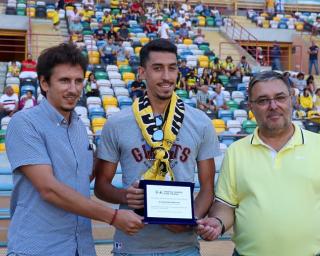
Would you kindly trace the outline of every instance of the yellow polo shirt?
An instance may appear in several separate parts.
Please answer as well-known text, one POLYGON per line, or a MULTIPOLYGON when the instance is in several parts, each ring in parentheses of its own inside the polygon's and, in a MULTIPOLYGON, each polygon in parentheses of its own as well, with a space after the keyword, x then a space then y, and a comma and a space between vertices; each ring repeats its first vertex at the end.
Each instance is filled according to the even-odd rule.
POLYGON ((320 135, 295 127, 295 131, 293 136, 278 153, 265 144, 258 136, 257 128, 254 133, 232 144, 227 150, 218 181, 216 195, 216 199, 235 208, 235 219, 233 240, 240 255, 247 256, 313 256, 320 252, 320 161, 320 135))

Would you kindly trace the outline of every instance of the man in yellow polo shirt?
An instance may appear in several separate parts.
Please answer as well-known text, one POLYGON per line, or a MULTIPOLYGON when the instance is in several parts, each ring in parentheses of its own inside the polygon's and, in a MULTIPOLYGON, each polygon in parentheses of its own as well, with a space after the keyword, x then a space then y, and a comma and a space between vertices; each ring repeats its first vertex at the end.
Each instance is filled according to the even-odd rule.
POLYGON ((250 256, 309 256, 320 255, 320 170, 318 162, 319 157, 320 135, 304 130, 293 124, 291 119, 292 105, 290 94, 290 86, 281 75, 270 70, 257 75, 249 84, 249 93, 250 107, 256 118, 258 126, 254 133, 232 144, 227 150, 218 182, 215 201, 209 212, 208 217, 198 221, 198 232, 205 240, 214 240, 226 230, 234 226, 233 240, 235 244, 235 251, 233 255, 250 256))

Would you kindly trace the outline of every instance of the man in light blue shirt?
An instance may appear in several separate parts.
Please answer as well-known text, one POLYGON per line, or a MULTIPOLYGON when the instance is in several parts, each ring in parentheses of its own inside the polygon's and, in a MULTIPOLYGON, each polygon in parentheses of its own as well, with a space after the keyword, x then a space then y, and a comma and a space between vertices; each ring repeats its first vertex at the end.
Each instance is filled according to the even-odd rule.
POLYGON ((11 199, 11 221, 8 233, 8 255, 22 256, 95 256, 95 252, 91 228, 91 222, 89 218, 105 222, 113 225, 129 235, 135 233, 142 227, 141 218, 131 211, 115 210, 104 206, 90 199, 90 182, 92 178, 93 152, 88 140, 86 129, 74 110, 83 89, 84 74, 87 67, 87 61, 76 47, 70 44, 61 44, 61 45, 50 48, 40 55, 37 66, 37 71, 42 93, 45 99, 36 107, 18 112, 12 119, 7 130, 6 143, 7 153, 13 172, 14 187, 11 199))

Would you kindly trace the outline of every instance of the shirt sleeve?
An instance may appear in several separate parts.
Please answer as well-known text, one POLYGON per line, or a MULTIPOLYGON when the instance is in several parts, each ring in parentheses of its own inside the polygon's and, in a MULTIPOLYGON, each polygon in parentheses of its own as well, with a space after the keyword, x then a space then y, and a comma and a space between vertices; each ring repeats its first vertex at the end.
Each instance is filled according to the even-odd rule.
POLYGON ((239 200, 237 194, 236 186, 235 171, 235 166, 233 161, 232 160, 232 155, 230 152, 231 148, 229 147, 226 152, 224 158, 221 169, 219 177, 217 182, 215 195, 217 200, 226 204, 230 206, 231 207, 235 207, 239 204, 239 200))
POLYGON ((51 160, 48 154, 46 147, 45 141, 39 132, 31 121, 29 121, 27 117, 22 115, 22 113, 18 113, 13 117, 8 126, 6 137, 6 149, 8 157, 11 167, 13 171, 22 166, 31 165, 51 165, 51 160))
POLYGON ((199 148, 198 156, 197 157, 197 161, 207 160, 208 159, 213 158, 219 155, 220 155, 220 151, 219 142, 216 133, 212 124, 208 117, 207 120, 205 128, 203 129, 202 142, 199 148))
POLYGON ((101 139, 98 145, 98 149, 97 158, 114 163, 118 163, 120 158, 120 151, 118 143, 118 135, 116 129, 115 123, 112 116, 104 126, 101 135, 101 139))

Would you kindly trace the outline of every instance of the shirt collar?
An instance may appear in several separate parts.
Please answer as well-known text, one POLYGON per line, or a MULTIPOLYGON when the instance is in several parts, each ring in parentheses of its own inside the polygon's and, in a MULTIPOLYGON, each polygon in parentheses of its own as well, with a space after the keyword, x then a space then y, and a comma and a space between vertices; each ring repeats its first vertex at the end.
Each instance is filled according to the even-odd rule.
MULTIPOLYGON (((281 150, 288 148, 292 148, 296 146, 304 145, 305 143, 304 135, 302 129, 297 125, 293 123, 294 127, 294 133, 293 135, 287 143, 281 150)), ((270 146, 263 142, 259 136, 258 133, 258 127, 257 127, 252 135, 250 142, 250 144, 255 145, 262 145, 267 147, 270 148, 270 146)))
MULTIPOLYGON (((58 125, 68 125, 68 120, 65 119, 63 115, 56 110, 49 102, 46 98, 43 98, 43 99, 40 104, 40 106, 48 115, 51 120, 58 125)), ((79 118, 76 112, 73 110, 71 113, 71 123, 79 119, 79 118)))

